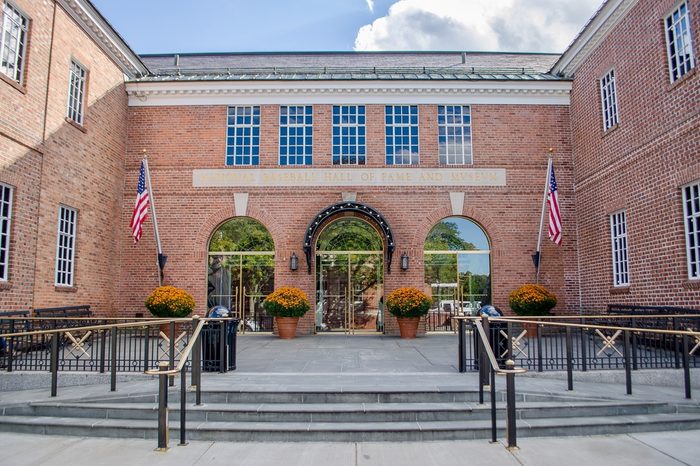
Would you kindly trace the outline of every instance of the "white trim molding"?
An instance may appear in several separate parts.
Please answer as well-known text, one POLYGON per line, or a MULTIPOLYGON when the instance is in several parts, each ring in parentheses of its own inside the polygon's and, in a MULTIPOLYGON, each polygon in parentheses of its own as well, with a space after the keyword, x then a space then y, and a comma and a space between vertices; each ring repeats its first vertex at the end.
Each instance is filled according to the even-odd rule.
POLYGON ((58 0, 58 2, 65 10, 95 42, 123 71, 131 79, 148 74, 148 70, 139 58, 97 10, 87 0, 58 0))
POLYGON ((267 82, 248 81, 244 82, 216 81, 186 82, 127 82, 126 86, 130 107, 208 105, 315 104, 470 104, 523 104, 568 106, 570 102, 571 81, 513 81, 427 82, 421 81, 377 82, 362 81, 352 82, 324 81, 300 82, 279 81, 267 82))
POLYGON ((605 40, 615 27, 624 17, 630 9, 636 5, 639 0, 607 0, 587 23, 579 34, 569 46, 552 68, 552 74, 572 78, 580 66, 601 43, 605 40))

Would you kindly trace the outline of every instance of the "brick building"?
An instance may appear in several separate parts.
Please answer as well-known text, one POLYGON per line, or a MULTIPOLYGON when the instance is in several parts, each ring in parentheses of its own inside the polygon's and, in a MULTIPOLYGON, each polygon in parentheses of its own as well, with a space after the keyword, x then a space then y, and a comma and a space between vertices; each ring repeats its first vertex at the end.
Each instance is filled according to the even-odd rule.
POLYGON ((6 211, 0 245, 4 279, 0 283, 2 309, 90 303, 101 314, 131 316, 143 313, 143 299, 159 283, 155 240, 150 219, 140 242, 134 245, 129 228, 141 158, 148 155, 163 252, 168 256, 164 280, 192 292, 200 314, 218 303, 237 310, 250 330, 270 330, 259 303, 275 286, 297 285, 311 297, 313 310, 302 319, 300 332, 344 330, 397 332, 395 321, 383 312, 383 295, 400 286, 420 286, 433 296, 434 308, 426 322, 430 329, 442 327, 442 312, 473 309, 489 302, 506 309, 508 292, 536 278, 533 264, 548 157, 555 164, 564 228, 561 246, 543 239, 540 281, 557 294, 559 313, 601 310, 610 302, 700 306, 700 225, 699 88, 696 68, 699 2, 620 0, 605 2, 563 55, 443 52, 189 54, 136 56, 87 0, 3 1, 6 29, 19 38, 1 65, 0 179, 6 211))

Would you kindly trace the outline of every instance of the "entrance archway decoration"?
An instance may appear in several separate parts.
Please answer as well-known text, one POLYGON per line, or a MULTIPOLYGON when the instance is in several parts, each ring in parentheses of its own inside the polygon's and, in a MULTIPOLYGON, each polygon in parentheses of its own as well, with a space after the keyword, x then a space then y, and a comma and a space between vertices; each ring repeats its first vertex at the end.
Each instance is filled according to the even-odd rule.
POLYGON ((383 238, 386 242, 386 255, 387 273, 391 273, 391 266, 392 258, 395 247, 393 234, 389 225, 385 218, 377 211, 371 207, 365 204, 354 202, 342 202, 330 206, 319 213, 310 223, 306 230, 304 241, 304 252, 306 257, 308 273, 311 274, 312 265, 312 246, 314 238, 319 229, 329 220, 336 215, 341 213, 348 212, 359 214, 378 227, 382 234, 383 238))

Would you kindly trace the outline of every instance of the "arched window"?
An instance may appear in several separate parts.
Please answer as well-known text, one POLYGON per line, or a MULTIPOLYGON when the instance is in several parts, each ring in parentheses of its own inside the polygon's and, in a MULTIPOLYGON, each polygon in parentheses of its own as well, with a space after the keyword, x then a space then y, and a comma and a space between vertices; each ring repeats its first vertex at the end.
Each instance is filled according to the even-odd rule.
POLYGON ((482 228, 476 223, 466 218, 458 217, 447 217, 432 228, 426 239, 424 248, 425 284, 433 299, 433 305, 428 318, 428 330, 452 330, 451 317, 455 315, 474 315, 482 305, 491 304, 490 240, 482 228))
POLYGON ((274 288, 274 242, 268 230, 258 221, 245 217, 237 217, 224 222, 214 231, 209 242, 208 304, 210 308, 216 306, 223 306, 230 310, 234 316, 241 319, 241 331, 272 331, 272 319, 263 311, 262 302, 274 288))

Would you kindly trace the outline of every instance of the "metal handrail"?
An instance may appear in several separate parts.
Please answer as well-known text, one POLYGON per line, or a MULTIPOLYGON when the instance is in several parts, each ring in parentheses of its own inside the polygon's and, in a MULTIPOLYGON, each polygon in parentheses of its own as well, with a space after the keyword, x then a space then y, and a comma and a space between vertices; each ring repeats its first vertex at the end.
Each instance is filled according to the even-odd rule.
MULTIPOLYGON (((538 324, 545 326, 564 327, 590 329, 613 330, 627 331, 641 333, 655 333, 681 336, 688 335, 686 336, 700 337, 700 331, 680 330, 674 330, 647 328, 627 327, 594 324, 592 323, 580 324, 557 322, 551 322, 517 317, 506 316, 502 317, 490 317, 489 320, 496 322, 512 322, 538 324)), ((452 319, 459 320, 464 320, 478 322, 479 317, 467 316, 456 316, 452 319)), ((542 319, 563 318, 574 318, 569 316, 543 316, 542 319)), ((665 315, 655 317, 672 318, 685 317, 678 315, 671 316, 665 315)), ((690 315, 686 317, 699 317, 696 315, 690 315)), ((643 316, 634 316, 637 318, 643 316)), ((582 317, 576 317, 577 320, 582 317)), ((629 317, 624 318, 629 319, 629 317)))
MULTIPOLYGON (((676 368, 682 368, 684 381, 685 399, 691 399, 690 357, 700 346, 700 331, 690 330, 674 330, 579 323, 551 322, 551 320, 562 316, 549 316, 550 321, 537 320, 541 318, 499 317, 486 318, 482 316, 484 323, 483 327, 478 317, 464 317, 455 317, 463 331, 465 322, 470 321, 479 333, 479 339, 480 347, 487 346, 488 338, 483 333, 489 334, 489 322, 504 323, 508 325, 508 334, 501 332, 508 340, 508 353, 511 354, 510 340, 519 340, 522 336, 514 338, 510 335, 512 323, 525 323, 537 325, 537 337, 541 334, 541 329, 548 327, 564 329, 566 333, 566 358, 567 390, 573 390, 573 375, 574 363, 572 333, 573 328, 585 333, 593 329, 604 338, 601 329, 613 333, 612 339, 622 336, 622 353, 616 350, 624 360, 624 366, 626 390, 627 395, 632 395, 632 371, 637 369, 636 342, 638 338, 649 338, 643 335, 660 335, 664 338, 672 336, 675 347, 676 368), (690 350, 690 340, 697 345, 690 350)), ((466 372, 466 351, 464 339, 460 331, 459 352, 459 372, 466 372)), ((541 341, 538 337, 537 341, 538 365, 538 372, 542 372, 542 354, 541 341)), ((497 366, 496 358, 487 347, 484 352, 493 367, 497 366)), ((480 402, 483 402, 483 391, 481 387, 485 377, 480 364, 480 402)), ((666 319, 671 318, 675 328, 677 315, 671 316, 659 316, 666 319)), ((514 365, 514 361, 509 360, 506 364, 510 370, 514 365)), ((584 354, 582 371, 586 371, 585 358, 584 354)), ((580 319, 581 317, 568 316, 569 319, 580 319)), ((616 316, 613 318, 630 318, 616 316)), ((485 359, 481 358, 485 366, 485 359)), ((583 345, 582 351, 586 349, 583 345)), ((493 372, 498 373, 498 369, 493 372)))
POLYGON ((199 338, 202 328, 208 319, 201 319, 197 316, 193 316, 192 320, 198 323, 197 324, 186 346, 180 354, 180 359, 177 366, 175 368, 164 371, 153 369, 144 371, 144 373, 150 375, 157 375, 161 376, 164 375, 168 376, 177 374, 183 369, 195 345, 199 338))
MULTIPOLYGON (((66 332, 110 332, 115 341, 118 328, 143 328, 168 323, 174 334, 175 323, 194 323, 194 328, 187 344, 180 354, 178 364, 174 367, 174 339, 170 340, 170 362, 160 361, 158 370, 150 369, 144 371, 145 375, 159 375, 159 398, 158 449, 166 451, 168 442, 167 402, 168 384, 173 385, 173 375, 181 373, 180 434, 180 445, 186 445, 186 364, 193 352, 192 361, 192 385, 196 387, 196 405, 201 404, 201 352, 200 337, 205 324, 211 321, 232 320, 225 318, 201 318, 194 316, 190 318, 164 318, 136 319, 130 322, 95 325, 86 325, 74 327, 61 327, 49 329, 6 333, 0 334, 0 337, 12 339, 18 337, 44 335, 51 335, 51 397, 56 396, 57 390, 59 335, 66 332)), ((111 391, 116 391, 116 345, 112 345, 111 354, 111 391)), ((71 320, 123 320, 118 318, 63 318, 21 318, 12 320, 71 320)))
MULTIPOLYGON (((155 320, 153 319, 140 322, 128 322, 117 324, 108 324, 85 326, 56 328, 52 329, 29 331, 8 333, 0 334, 2 338, 28 336, 46 334, 52 334, 57 332, 70 331, 83 331, 108 330, 115 328, 143 327, 168 323, 191 322, 190 318, 165 318, 155 320)), ((38 318, 38 320, 48 320, 43 318, 38 318)), ((89 320, 102 320, 93 318, 89 320)), ((66 319, 70 321, 75 319, 66 319)))
MULTIPOLYGON (((479 320, 474 320, 473 323, 479 335, 481 354, 479 368, 479 403, 484 404, 484 384, 486 376, 486 358, 490 364, 490 384, 491 426, 492 442, 497 442, 496 411, 496 395, 495 388, 496 374, 506 375, 506 433, 508 449, 517 449, 517 444, 515 398, 515 375, 527 372, 525 368, 514 368, 515 362, 510 359, 506 361, 507 369, 501 369, 492 350, 487 333, 479 320)), ((460 343, 464 341, 464 320, 459 320, 460 343)), ((489 319, 486 315, 481 317, 487 327, 489 319)), ((464 356, 460 352, 460 359, 464 356)))
MULTIPOLYGON (((505 369, 500 368, 498 364, 485 331, 482 324, 479 320, 475 320, 474 323, 478 331, 481 341, 493 370, 498 374, 506 375, 509 374, 519 374, 527 372, 527 369, 523 368, 505 369)), ((506 363, 507 366, 509 361, 514 364, 513 360, 508 360, 506 363)))
POLYGON ((502 317, 491 317, 490 320, 497 322, 518 322, 525 323, 540 324, 545 326, 562 327, 589 329, 597 329, 619 331, 626 331, 640 333, 647 333, 664 334, 680 336, 692 336, 696 337, 700 336, 700 331, 678 330, 673 330, 646 328, 628 327, 589 324, 576 324, 556 322, 545 322, 533 320, 524 320, 520 319, 516 320, 502 317))
MULTIPOLYGON (((504 319, 516 321, 539 320, 552 320, 556 319, 569 320, 576 320, 593 318, 612 319, 628 319, 633 318, 637 319, 656 318, 677 318, 681 317, 694 318, 700 318, 700 314, 678 314, 636 315, 586 314, 581 314, 579 315, 561 315, 531 316, 512 316, 490 317, 490 319, 504 319)), ((455 316, 455 319, 474 319, 479 317, 473 316, 455 316)))

